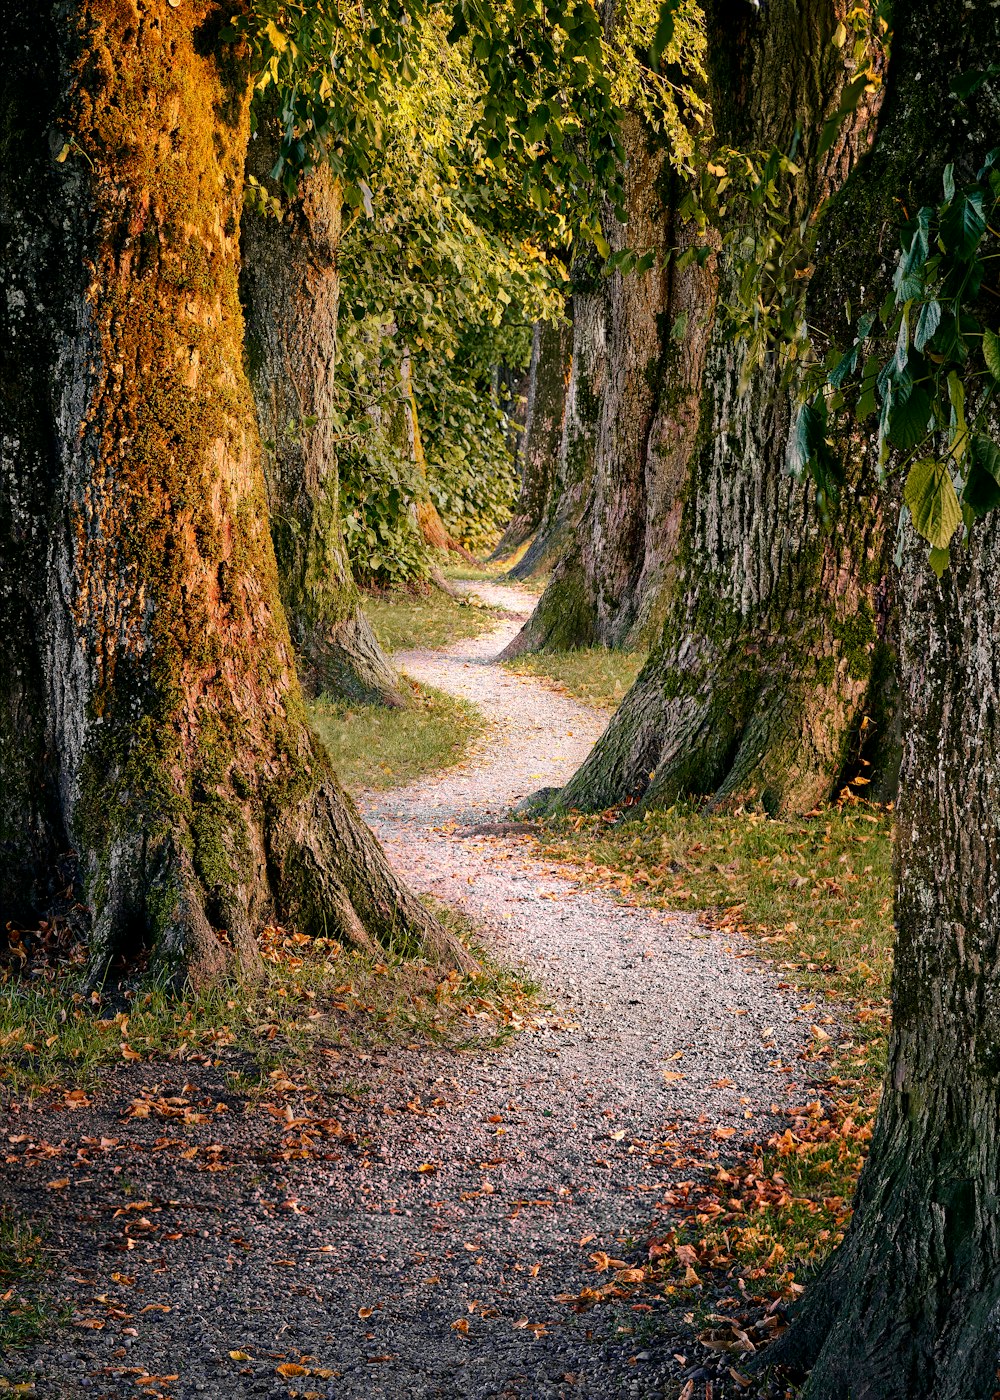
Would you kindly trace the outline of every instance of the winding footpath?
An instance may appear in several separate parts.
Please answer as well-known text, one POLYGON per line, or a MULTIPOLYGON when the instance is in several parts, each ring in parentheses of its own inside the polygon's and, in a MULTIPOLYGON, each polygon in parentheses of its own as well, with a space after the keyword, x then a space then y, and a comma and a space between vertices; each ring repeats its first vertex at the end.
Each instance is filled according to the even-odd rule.
MULTIPOLYGON (((74 1112, 28 1110, 9 1132, 28 1144, 62 1124, 63 1158, 34 1171, 19 1208, 29 1206, 46 1174, 71 1178, 52 1228, 75 1321, 29 1355, 37 1396, 392 1397, 552 1400, 558 1397, 678 1396, 682 1383, 668 1304, 634 1310, 626 1299, 578 1313, 562 1298, 603 1282, 592 1255, 643 1263, 645 1241, 671 1224, 664 1193, 683 1173, 685 1143, 767 1133, 770 1107, 801 1091, 799 1056, 807 1027, 774 973, 690 916, 629 908, 577 883, 570 868, 545 861, 525 838, 489 830, 521 796, 569 777, 599 735, 605 717, 535 680, 509 672, 492 661, 520 624, 509 616, 489 636, 394 658, 414 678, 474 702, 490 720, 488 735, 462 765, 400 789, 363 797, 363 808, 399 869, 415 887, 469 912, 497 958, 532 971, 551 1010, 502 1049, 461 1054, 418 1047, 342 1052, 336 1071, 352 1094, 342 1113, 352 1138, 336 1163, 266 1157, 288 1127, 267 1114, 231 1116, 228 1140, 216 1122, 190 1129, 190 1142, 230 1142, 224 1172, 158 1147, 170 1125, 132 1120, 127 1147, 98 1149, 87 1142, 127 1137, 116 1111, 140 1083, 163 1094, 227 1098, 223 1085, 193 1066, 125 1066, 93 1106, 74 1112)), ((534 601, 514 588, 474 586, 487 601, 524 614, 534 601)))

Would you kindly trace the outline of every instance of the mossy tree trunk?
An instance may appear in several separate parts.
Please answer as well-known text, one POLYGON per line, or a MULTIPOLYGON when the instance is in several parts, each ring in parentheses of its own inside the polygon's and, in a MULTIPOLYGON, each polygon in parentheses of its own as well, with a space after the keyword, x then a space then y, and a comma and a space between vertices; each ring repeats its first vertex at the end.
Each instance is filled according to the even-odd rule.
MULTIPOLYGON (((654 628, 677 544, 682 504, 698 422, 702 370, 713 321, 715 286, 715 261, 678 270, 670 249, 682 250, 695 232, 675 211, 683 192, 654 137, 634 114, 625 125, 627 222, 622 225, 609 216, 606 222, 614 248, 655 256, 654 266, 642 274, 615 272, 604 280, 602 375, 590 377, 597 395, 585 398, 592 413, 585 492, 577 511, 577 526, 532 617, 508 648, 508 655, 589 645, 638 646, 654 628)), ((574 355, 570 394, 575 395, 578 374, 587 372, 587 361, 574 355)))
POLYGON ((157 968, 194 984, 255 960, 258 929, 272 917, 365 947, 388 945, 468 965, 466 955, 393 875, 306 725, 271 544, 255 408, 243 365, 244 324, 238 295, 240 214, 248 137, 249 71, 218 37, 225 13, 210 0, 80 0, 72 6, 45 0, 28 14, 19 6, 5 16, 4 131, 20 153, 2 167, 3 446, 0 560, 12 617, 9 665, 0 695, 0 731, 15 780, 0 786, 0 830, 23 832, 6 850, 0 877, 4 905, 31 904, 55 855, 72 846, 91 917, 92 971, 98 977, 115 955, 146 945, 157 968))
POLYGON ((607 281, 603 275, 603 263, 593 248, 577 256, 572 269, 570 370, 562 429, 554 478, 546 500, 542 520, 527 550, 509 571, 512 578, 528 578, 543 569, 572 552, 577 538, 577 530, 592 488, 596 441, 607 370, 607 281))
MULTIPOLYGON (((791 1329, 764 1358, 812 1370, 803 1394, 817 1400, 981 1400, 996 1394, 1000 1339, 1000 1137, 997 1115, 997 1079, 1000 1059, 1000 873, 1000 648, 994 616, 1000 581, 1000 525, 994 513, 973 527, 969 548, 953 546, 951 566, 939 583, 928 566, 925 546, 907 526, 898 586, 904 745, 897 830, 896 946, 892 997, 893 1027, 880 1109, 847 1236, 805 1298, 791 1329)), ((952 95, 955 78, 983 67, 983 55, 1000 53, 1000 9, 982 0, 955 10, 918 0, 896 13, 889 87, 873 157, 849 183, 824 234, 818 271, 824 303, 840 307, 849 290, 857 311, 878 306, 891 270, 901 212, 940 199, 942 170, 953 161, 958 184, 973 176, 996 139, 996 94, 988 86, 963 105, 952 95)))
MULTIPOLYGON (((306 689, 364 703, 403 704, 396 676, 365 617, 351 571, 341 526, 335 428, 335 383, 339 290, 338 253, 341 231, 341 193, 329 170, 321 167, 304 178, 297 197, 287 203, 282 220, 253 206, 243 208, 241 289, 247 329, 247 358, 263 446, 269 511, 281 596, 306 689)), ((247 172, 265 186, 278 153, 274 114, 266 109, 259 114, 259 131, 250 144, 247 172)))
MULTIPOLYGON (((861 439, 845 448, 846 486, 826 525, 812 486, 789 478, 785 465, 794 404, 773 356, 744 376, 747 347, 719 323, 704 360, 697 440, 684 490, 681 541, 662 629, 647 664, 597 747, 558 798, 559 804, 598 810, 629 799, 663 806, 688 793, 726 804, 754 803, 773 813, 805 811, 830 795, 869 700, 879 654, 877 620, 885 614, 886 539, 871 456, 861 439)), ((832 149, 818 157, 819 132, 851 75, 832 37, 846 10, 841 0, 775 3, 760 11, 721 0, 708 8, 714 119, 719 138, 741 149, 789 149, 798 123, 804 133, 797 160, 802 172, 789 214, 791 230, 840 186, 870 141, 875 104, 863 105, 841 128, 832 149)), ((720 256, 720 303, 732 297, 739 269, 730 252, 720 256)))
POLYGON ((520 447, 521 485, 512 518, 490 558, 500 560, 515 554, 541 527, 557 481, 559 453, 565 415, 572 349, 572 328, 568 318, 554 322, 539 322, 535 324, 529 373, 525 425, 520 447))

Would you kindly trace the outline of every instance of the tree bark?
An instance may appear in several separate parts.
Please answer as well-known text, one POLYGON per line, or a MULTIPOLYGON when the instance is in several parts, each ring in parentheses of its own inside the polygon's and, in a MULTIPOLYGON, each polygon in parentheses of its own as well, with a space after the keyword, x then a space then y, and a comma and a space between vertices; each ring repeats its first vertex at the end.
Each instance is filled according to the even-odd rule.
MULTIPOLYGON (((364 614, 349 563, 341 525, 335 427, 335 387, 339 282, 337 259, 341 233, 341 194, 328 168, 318 168, 303 178, 298 196, 287 203, 282 220, 251 205, 243 210, 241 291, 247 327, 247 360, 263 445, 270 520, 282 599, 305 687, 312 692, 339 695, 353 701, 398 707, 404 703, 394 670, 383 653, 364 614)), ((265 185, 278 153, 273 114, 263 110, 249 153, 246 173, 265 185)))
POLYGON ((394 877, 376 840, 363 826, 306 724, 269 532, 255 409, 244 368, 238 244, 251 86, 247 63, 218 37, 227 14, 211 0, 81 0, 70 6, 50 0, 27 14, 14 5, 5 25, 4 130, 19 133, 19 159, 4 162, 2 177, 3 438, 0 560, 15 627, 0 722, 16 781, 0 789, 0 831, 25 830, 6 850, 0 880, 4 905, 33 903, 54 855, 72 845, 91 917, 92 976, 101 976, 112 958, 146 945, 158 970, 196 984, 255 960, 257 931, 274 917, 362 946, 422 950, 466 967, 470 958, 394 877))
POLYGON ((570 373, 554 481, 548 493, 542 521, 528 548, 509 571, 511 578, 527 579, 573 550, 578 526, 592 488, 596 438, 607 371, 607 282, 603 275, 603 263, 593 248, 578 257, 572 269, 570 373))
MULTIPOLYGON (((813 486, 791 480, 784 465, 794 406, 773 356, 744 378, 746 347, 720 322, 711 336, 702 377, 699 425, 683 494, 681 543, 662 630, 648 662, 599 744, 556 800, 559 805, 598 810, 630 799, 659 807, 688 794, 727 804, 753 803, 772 813, 803 812, 828 796, 842 770, 851 738, 866 708, 875 667, 886 561, 886 541, 873 464, 860 439, 845 449, 847 485, 826 525, 813 486)), ((843 124, 832 148, 821 158, 815 154, 824 119, 837 105, 850 74, 831 38, 846 9, 840 0, 776 3, 761 11, 721 2, 708 8, 714 120, 720 139, 744 149, 790 148, 797 122, 806 134, 796 160, 803 172, 789 212, 790 230, 809 217, 843 182, 870 140, 874 104, 864 105, 843 124)), ((740 269, 728 251, 719 270, 721 305, 733 296, 740 269)), ((650 571, 664 575, 670 551, 662 547, 650 571)), ((673 508, 663 492, 657 514, 670 522, 673 508)))
MULTIPOLYGON (((897 830, 896 948, 893 985, 893 1028, 880 1110, 847 1237, 805 1299, 791 1330, 764 1359, 812 1370, 804 1394, 817 1400, 983 1400, 996 1393, 1000 1338, 1000 1134, 997 1130, 997 1073, 1000 1062, 1000 841, 996 818, 1000 773, 1000 651, 995 624, 995 601, 1000 584, 1000 525, 995 512, 974 526, 968 548, 953 545, 951 566, 939 583, 927 564, 926 547, 907 526, 899 585, 904 745, 897 830)), ((820 246, 821 315, 852 292, 856 311, 878 306, 890 273, 901 209, 940 199, 942 169, 954 160, 957 184, 975 173, 996 138, 996 95, 988 86, 961 106, 952 93, 955 77, 982 68, 983 56, 1000 53, 1000 10, 982 0, 953 12, 923 0, 897 11, 888 93, 873 157, 846 186, 820 246)))
POLYGON ((528 384, 528 399, 520 455, 522 472, 521 487, 512 518, 491 557, 494 561, 509 558, 528 542, 542 524, 555 482, 566 406, 572 347, 572 327, 567 319, 556 322, 539 322, 535 324, 528 384))

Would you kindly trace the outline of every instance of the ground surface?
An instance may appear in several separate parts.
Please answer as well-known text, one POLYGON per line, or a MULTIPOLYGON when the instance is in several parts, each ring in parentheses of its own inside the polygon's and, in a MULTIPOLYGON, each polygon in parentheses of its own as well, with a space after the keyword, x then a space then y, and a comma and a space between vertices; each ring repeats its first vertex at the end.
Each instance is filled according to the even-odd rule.
MULTIPOLYGON (((688 916, 626 909, 536 859, 519 837, 475 828, 499 822, 516 799, 569 776, 600 732, 606 717, 490 662, 519 624, 509 618, 490 636, 394 658, 409 675, 481 705, 492 725, 466 764, 413 786, 368 797, 367 814, 412 884, 470 912, 499 956, 533 969, 553 1009, 543 1022, 501 1050, 466 1055, 415 1047, 370 1055, 345 1050, 331 1061, 329 1094, 306 1102, 289 1086, 276 1109, 245 1112, 210 1065, 123 1065, 83 1107, 54 1097, 21 1106, 8 1124, 4 1194, 29 1216, 51 1200, 49 1239, 64 1270, 57 1284, 71 1321, 0 1375, 33 1376, 38 1396, 525 1397, 677 1396, 682 1384, 675 1329, 666 1304, 604 1303, 583 1313, 557 1298, 606 1281, 600 1251, 627 1263, 643 1263, 645 1240, 670 1224, 659 1196, 683 1171, 685 1143, 720 1130, 761 1133, 770 1103, 787 1103, 805 1027, 772 973, 688 916), (125 1117, 141 1088, 187 1103, 145 1118, 125 1117), (319 1120, 320 1159, 295 1159, 299 1116, 319 1120)), ((534 600, 502 587, 502 607, 529 607, 534 600)))

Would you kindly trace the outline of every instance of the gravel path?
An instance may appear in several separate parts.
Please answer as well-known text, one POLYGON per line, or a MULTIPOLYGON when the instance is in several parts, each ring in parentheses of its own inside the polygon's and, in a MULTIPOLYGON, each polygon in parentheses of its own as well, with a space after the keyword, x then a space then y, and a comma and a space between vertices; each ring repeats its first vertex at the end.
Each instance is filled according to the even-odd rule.
MULTIPOLYGON (((553 1009, 541 1025, 498 1051, 457 1054, 412 1047, 373 1055, 345 1052, 337 1066, 344 1092, 327 1099, 329 1160, 295 1160, 289 1124, 272 1114, 214 1110, 228 1099, 220 1074, 209 1066, 124 1065, 89 1106, 23 1105, 8 1129, 7 1199, 36 1215, 46 1180, 65 1180, 49 1233, 66 1266, 61 1286, 74 1320, 26 1359, 39 1396, 399 1397, 674 1397, 681 1387, 674 1320, 665 1303, 605 1304, 582 1314, 556 1298, 598 1284, 592 1254, 642 1263, 644 1240, 670 1223, 662 1192, 690 1171, 690 1142, 766 1131, 770 1105, 794 1092, 805 1025, 771 972, 690 917, 630 909, 575 884, 565 868, 540 860, 522 838, 476 833, 529 791, 566 780, 597 737, 605 720, 589 708, 490 662, 520 624, 510 617, 489 637, 396 657, 408 674, 476 702, 492 721, 489 736, 466 764, 410 786, 365 798, 365 808, 394 861, 415 886, 467 911, 481 924, 497 957, 532 969, 553 1009), (122 1103, 150 1087, 215 1115, 207 1124, 119 1119, 122 1103)), ((515 589, 473 587, 486 601, 525 612, 535 600, 515 589)))

